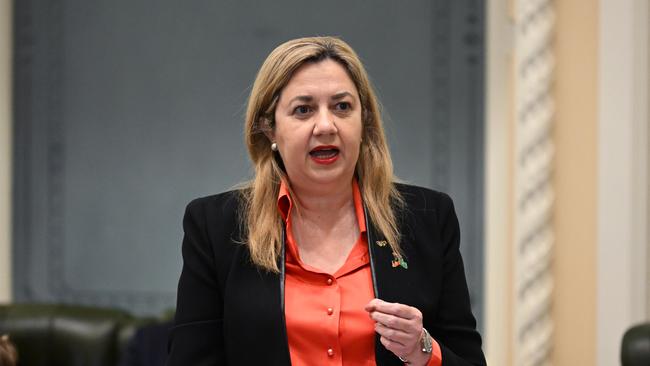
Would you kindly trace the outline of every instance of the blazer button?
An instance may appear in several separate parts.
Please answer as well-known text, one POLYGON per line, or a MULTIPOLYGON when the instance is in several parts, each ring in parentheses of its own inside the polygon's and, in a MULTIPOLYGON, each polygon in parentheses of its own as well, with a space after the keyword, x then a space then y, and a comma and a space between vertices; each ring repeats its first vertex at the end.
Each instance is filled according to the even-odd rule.
POLYGON ((327 307, 327 313, 328 315, 332 315, 333 313, 333 308, 329 307, 328 309, 327 307))
POLYGON ((334 355, 334 350, 330 348, 330 349, 327 350, 327 353, 329 357, 333 357, 334 355))
POLYGON ((331 278, 328 278, 326 282, 327 282, 327 285, 332 285, 333 281, 331 278))

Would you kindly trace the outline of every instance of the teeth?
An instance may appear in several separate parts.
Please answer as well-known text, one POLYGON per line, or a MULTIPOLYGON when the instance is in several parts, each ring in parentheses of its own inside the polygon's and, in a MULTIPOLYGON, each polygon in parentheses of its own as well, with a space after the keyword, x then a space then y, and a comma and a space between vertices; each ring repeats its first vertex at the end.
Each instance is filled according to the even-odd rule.
POLYGON ((320 158, 329 158, 335 156, 338 152, 338 150, 318 150, 316 151, 312 151, 310 154, 313 156, 320 158))

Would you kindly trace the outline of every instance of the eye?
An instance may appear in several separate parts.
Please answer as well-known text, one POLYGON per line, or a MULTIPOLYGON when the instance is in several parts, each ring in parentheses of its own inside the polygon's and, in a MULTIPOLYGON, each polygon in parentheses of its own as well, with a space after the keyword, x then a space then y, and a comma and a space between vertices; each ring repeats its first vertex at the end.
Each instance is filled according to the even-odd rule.
POLYGON ((311 111, 312 110, 310 106, 306 105, 301 105, 299 106, 295 107, 293 113, 299 116, 309 114, 311 111))
POLYGON ((348 102, 341 102, 336 104, 336 109, 340 111, 348 111, 350 108, 351 110, 351 104, 348 102))

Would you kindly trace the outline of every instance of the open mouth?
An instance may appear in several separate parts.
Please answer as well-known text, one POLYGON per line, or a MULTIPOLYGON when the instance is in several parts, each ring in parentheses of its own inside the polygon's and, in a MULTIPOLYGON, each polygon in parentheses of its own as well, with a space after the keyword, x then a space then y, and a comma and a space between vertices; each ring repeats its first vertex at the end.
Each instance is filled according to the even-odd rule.
POLYGON ((316 162, 322 164, 329 164, 334 162, 337 158, 339 153, 339 149, 333 146, 319 146, 310 151, 309 153, 312 159, 316 162))
POLYGON ((339 149, 324 149, 326 150, 321 150, 311 151, 310 154, 313 157, 325 159, 333 157, 337 155, 339 151, 337 150, 339 149))

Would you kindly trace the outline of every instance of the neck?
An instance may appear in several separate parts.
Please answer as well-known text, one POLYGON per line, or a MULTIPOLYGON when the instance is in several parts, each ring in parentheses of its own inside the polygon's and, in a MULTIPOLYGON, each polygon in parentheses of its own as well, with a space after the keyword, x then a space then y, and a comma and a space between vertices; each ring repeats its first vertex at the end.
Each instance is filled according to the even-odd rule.
POLYGON ((314 187, 304 187, 292 186, 292 188, 298 208, 299 215, 305 217, 310 218, 336 217, 342 211, 349 210, 350 207, 354 207, 352 184, 351 180, 328 187, 328 189, 314 189, 314 187))

